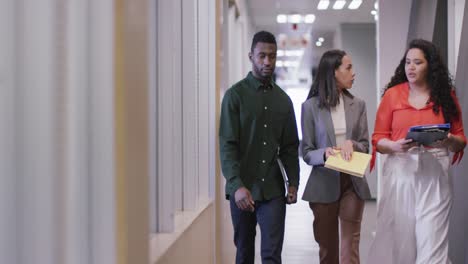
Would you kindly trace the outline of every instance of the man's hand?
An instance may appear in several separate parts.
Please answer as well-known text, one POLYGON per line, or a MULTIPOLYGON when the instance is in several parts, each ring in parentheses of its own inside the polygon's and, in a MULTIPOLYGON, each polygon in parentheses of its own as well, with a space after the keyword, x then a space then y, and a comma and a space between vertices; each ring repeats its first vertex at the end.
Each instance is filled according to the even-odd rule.
POLYGON ((297 202, 297 188, 293 186, 289 186, 288 189, 288 191, 286 199, 286 203, 289 204, 293 204, 297 202))
POLYGON ((247 211, 253 212, 255 208, 255 203, 250 192, 247 188, 243 187, 240 187, 235 193, 235 202, 238 208, 242 210, 247 211))

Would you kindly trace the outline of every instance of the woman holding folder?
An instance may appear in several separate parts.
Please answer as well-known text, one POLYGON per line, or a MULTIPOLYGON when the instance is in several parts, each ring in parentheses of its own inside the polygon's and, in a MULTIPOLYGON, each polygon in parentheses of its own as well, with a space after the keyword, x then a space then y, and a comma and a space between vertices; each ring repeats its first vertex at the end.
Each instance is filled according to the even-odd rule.
POLYGON ((384 92, 376 117, 375 130, 372 137, 373 155, 377 151, 383 154, 388 154, 383 167, 381 179, 381 193, 379 203, 376 236, 371 248, 368 263, 381 263, 385 264, 402 263, 424 263, 445 264, 450 263, 448 256, 448 237, 449 215, 452 202, 452 188, 448 172, 449 164, 449 151, 454 152, 453 163, 461 158, 466 142, 464 133, 460 108, 448 70, 434 44, 427 41, 418 39, 411 42, 384 92), (427 142, 428 137, 422 137, 419 143, 407 138, 411 127, 425 125, 435 125, 440 128, 447 129, 450 123, 450 129, 446 138, 431 144, 427 142), (423 141, 431 146, 421 145, 423 141))
POLYGON ((365 177, 356 177, 323 167, 325 162, 330 155, 341 155, 343 159, 350 160, 354 151, 367 153, 369 149, 369 139, 365 103, 351 94, 348 90, 352 87, 355 76, 351 59, 343 50, 331 50, 324 53, 319 63, 317 74, 312 85, 307 99, 302 105, 302 115, 301 120, 303 137, 301 146, 304 161, 313 167, 303 194, 303 200, 308 201, 314 215, 313 229, 315 239, 319 245, 320 263, 336 264, 341 263, 359 263, 359 248, 361 221, 364 208, 364 199, 370 198, 370 192, 365 177), (339 234, 341 230, 341 240, 339 234))

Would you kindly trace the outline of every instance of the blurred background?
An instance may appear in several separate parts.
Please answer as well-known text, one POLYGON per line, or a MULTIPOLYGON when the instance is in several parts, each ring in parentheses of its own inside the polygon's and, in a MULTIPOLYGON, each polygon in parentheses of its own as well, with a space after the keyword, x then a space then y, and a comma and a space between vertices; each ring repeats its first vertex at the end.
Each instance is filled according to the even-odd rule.
MULTIPOLYGON (((463 90, 468 84, 466 73, 468 64, 468 8, 463 0, 188 0, 146 0, 136 1, 114 0, 0 0, 0 263, 32 263, 45 264, 234 263, 235 250, 228 202, 224 198, 224 182, 218 161, 217 131, 221 101, 226 90, 250 71, 251 65, 248 59, 253 34, 263 29, 276 35, 278 47, 275 77, 277 83, 293 100, 297 120, 300 121, 300 106, 306 99, 320 56, 328 49, 343 49, 351 56, 356 75, 352 93, 366 101, 369 129, 372 134, 375 115, 383 87, 388 83, 410 40, 417 37, 433 41, 439 46, 453 76, 464 117, 468 116, 468 94, 463 90)), ((301 201, 287 208, 286 231, 282 261, 289 264, 318 263, 318 247, 313 237, 313 216, 306 202, 301 201)), ((468 196, 465 190, 467 162, 463 160, 452 172, 454 200, 450 230, 450 253, 453 263, 468 263, 468 196)), ((374 234, 377 205, 380 193, 379 178, 383 157, 379 157, 377 169, 367 176, 373 197, 366 204, 361 241, 361 260, 364 264, 374 234)), ((301 161, 301 180, 300 193, 312 168, 301 161)))

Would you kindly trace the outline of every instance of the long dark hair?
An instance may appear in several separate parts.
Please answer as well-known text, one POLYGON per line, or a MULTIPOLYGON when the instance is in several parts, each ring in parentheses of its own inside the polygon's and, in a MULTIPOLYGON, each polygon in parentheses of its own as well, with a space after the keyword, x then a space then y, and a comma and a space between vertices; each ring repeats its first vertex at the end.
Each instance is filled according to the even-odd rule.
POLYGON ((319 108, 326 108, 335 107, 339 102, 339 93, 336 86, 335 74, 335 70, 342 64, 342 60, 346 53, 341 50, 329 50, 324 53, 321 58, 319 64, 317 72, 310 89, 307 99, 317 96, 319 100, 319 108))
POLYGON ((433 43, 422 39, 416 39, 411 41, 393 76, 384 89, 383 94, 389 89, 397 85, 408 81, 405 71, 406 56, 409 50, 416 48, 422 51, 426 60, 427 60, 428 64, 426 79, 430 90, 430 100, 434 103, 433 108, 433 113, 438 114, 442 107, 442 112, 445 122, 450 122, 459 115, 458 111, 451 93, 454 88, 453 81, 446 65, 442 58, 438 49, 433 43))

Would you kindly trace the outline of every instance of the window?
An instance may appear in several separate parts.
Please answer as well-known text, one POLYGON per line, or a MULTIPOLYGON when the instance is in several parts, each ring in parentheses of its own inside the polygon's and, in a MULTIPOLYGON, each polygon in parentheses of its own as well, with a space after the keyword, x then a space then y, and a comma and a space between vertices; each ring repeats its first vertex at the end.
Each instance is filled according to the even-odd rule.
POLYGON ((150 194, 151 216, 151 229, 153 233, 168 233, 174 230, 174 216, 177 212, 194 210, 206 204, 214 194, 215 144, 216 140, 215 123, 215 72, 214 61, 215 55, 214 20, 215 8, 208 0, 188 1, 161 0, 163 1, 153 1, 153 17, 154 32, 150 34, 153 50, 150 68, 152 72, 150 82, 152 123, 150 127, 152 137, 150 194))

